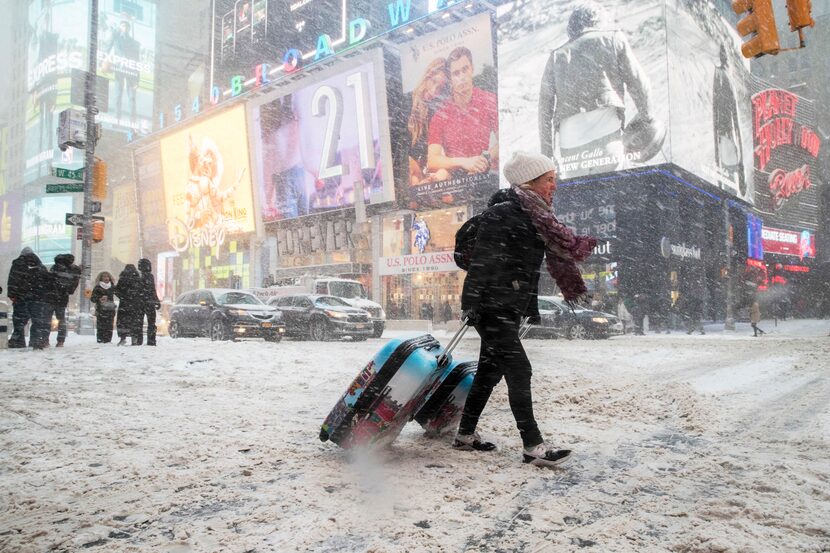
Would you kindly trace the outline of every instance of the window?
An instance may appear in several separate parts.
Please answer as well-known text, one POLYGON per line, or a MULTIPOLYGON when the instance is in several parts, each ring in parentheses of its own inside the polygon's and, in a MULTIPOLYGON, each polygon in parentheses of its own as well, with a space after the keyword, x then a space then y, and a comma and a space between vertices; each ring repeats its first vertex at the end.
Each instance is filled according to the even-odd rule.
POLYGON ((216 300, 219 305, 235 305, 239 304, 250 305, 255 305, 263 303, 251 294, 240 292, 229 292, 222 295, 216 300))
POLYGON ((185 294, 180 295, 176 302, 177 305, 187 305, 195 303, 194 299, 195 295, 193 292, 183 293, 185 294))
POLYGON ((293 306, 300 307, 305 309, 313 307, 312 302, 306 297, 302 296, 298 296, 294 298, 293 306))
POLYGON ((213 305, 216 303, 211 293, 206 291, 201 291, 196 294, 195 301, 192 303, 197 303, 201 305, 203 301, 205 305, 213 305))
POLYGON ((292 304, 293 296, 284 296, 276 298, 270 302, 273 305, 284 307, 290 307, 292 304))
POLYGON ((324 296, 317 299, 315 303, 321 306, 348 306, 348 304, 339 298, 331 296, 324 296))

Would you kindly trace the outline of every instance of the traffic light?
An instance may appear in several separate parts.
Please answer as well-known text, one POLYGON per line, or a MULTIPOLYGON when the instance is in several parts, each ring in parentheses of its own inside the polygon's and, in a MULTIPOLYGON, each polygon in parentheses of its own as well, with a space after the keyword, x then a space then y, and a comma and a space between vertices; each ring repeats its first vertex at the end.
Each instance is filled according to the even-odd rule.
POLYGON ((780 47, 771 0, 733 0, 732 7, 736 14, 740 15, 747 12, 746 16, 737 23, 737 32, 744 37, 753 34, 742 46, 742 54, 747 58, 755 58, 767 54, 778 54, 780 47))
POLYGON ((105 162, 99 160, 94 162, 92 175, 93 177, 93 198, 96 200, 101 201, 106 198, 107 188, 107 166, 105 162))
POLYGON ((813 27, 815 23, 811 16, 811 0, 787 0, 787 8, 789 17, 790 29, 794 32, 804 27, 813 27))
POLYGON ((105 228, 105 221, 94 220, 92 223, 92 239, 93 243, 98 243, 104 240, 105 228))

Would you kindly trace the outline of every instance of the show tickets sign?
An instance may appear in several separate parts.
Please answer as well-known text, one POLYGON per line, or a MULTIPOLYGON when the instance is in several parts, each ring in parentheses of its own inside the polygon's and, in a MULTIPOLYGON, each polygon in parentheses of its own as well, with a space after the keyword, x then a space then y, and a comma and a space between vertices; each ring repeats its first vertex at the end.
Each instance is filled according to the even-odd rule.
POLYGON ((458 271, 459 267, 455 264, 452 250, 451 251, 435 252, 430 253, 384 257, 379 258, 378 269, 381 276, 421 273, 450 272, 458 271))
POLYGON ((802 226, 815 230, 818 222, 817 164, 821 148, 826 147, 815 130, 816 110, 813 102, 786 90, 766 87, 761 81, 755 80, 754 85, 756 89, 752 97, 756 207, 764 213, 764 221, 775 225, 802 226))
POLYGON ((815 258, 816 254, 816 245, 815 234, 807 230, 804 230, 800 232, 776 228, 764 227, 762 231, 762 236, 763 246, 765 253, 795 256, 802 260, 805 258, 815 258))

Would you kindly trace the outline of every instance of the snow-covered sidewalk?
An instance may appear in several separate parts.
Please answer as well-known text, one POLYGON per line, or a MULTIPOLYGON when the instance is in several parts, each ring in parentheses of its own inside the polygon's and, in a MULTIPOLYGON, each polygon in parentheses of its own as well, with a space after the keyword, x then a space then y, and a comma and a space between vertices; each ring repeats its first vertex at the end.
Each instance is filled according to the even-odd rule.
MULTIPOLYGON (((100 346, 89 338, 71 335, 64 350, 0 353, 0 552, 46 551, 261 552, 277 551, 386 552, 524 551, 530 553, 570 551, 830 551, 830 321, 763 322, 768 335, 755 339, 745 324, 733 333, 708 327, 706 336, 678 334, 617 337, 601 341, 530 340, 525 343, 534 366, 534 401, 541 428, 552 441, 575 449, 575 460, 556 471, 521 464, 520 443, 501 383, 484 413, 480 430, 501 445, 493 454, 452 451, 447 440, 427 440, 413 422, 389 450, 352 455, 317 439, 320 423, 357 372, 386 338, 364 342, 213 343, 205 339, 160 340, 159 348, 100 346)), ((478 339, 466 338, 455 355, 468 359, 477 355, 478 339)))

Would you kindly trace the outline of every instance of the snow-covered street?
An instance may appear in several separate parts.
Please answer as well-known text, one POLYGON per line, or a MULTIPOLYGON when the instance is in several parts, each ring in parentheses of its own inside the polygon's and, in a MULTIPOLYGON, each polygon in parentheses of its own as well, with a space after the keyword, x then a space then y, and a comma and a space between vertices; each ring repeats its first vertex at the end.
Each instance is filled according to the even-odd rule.
MULTIPOLYGON (((830 323, 823 321, 762 322, 767 336, 753 339, 747 323, 726 334, 713 326, 705 336, 670 335, 624 336, 600 341, 526 340, 534 370, 534 398, 539 425, 550 440, 575 449, 575 459, 557 471, 521 464, 520 441, 507 402, 505 384, 500 384, 483 415, 480 430, 501 446, 495 453, 457 452, 444 440, 427 439, 413 422, 389 450, 352 455, 317 438, 320 424, 346 386, 386 338, 364 342, 213 343, 205 339, 162 339, 158 348, 99 346, 89 337, 70 336, 65 349, 42 352, 0 351, 0 551, 42 551, 267 552, 271 551, 390 552, 521 551, 531 553, 570 551, 830 551, 830 323)), ((478 339, 465 338, 455 356, 468 359, 477 354, 478 339)))

